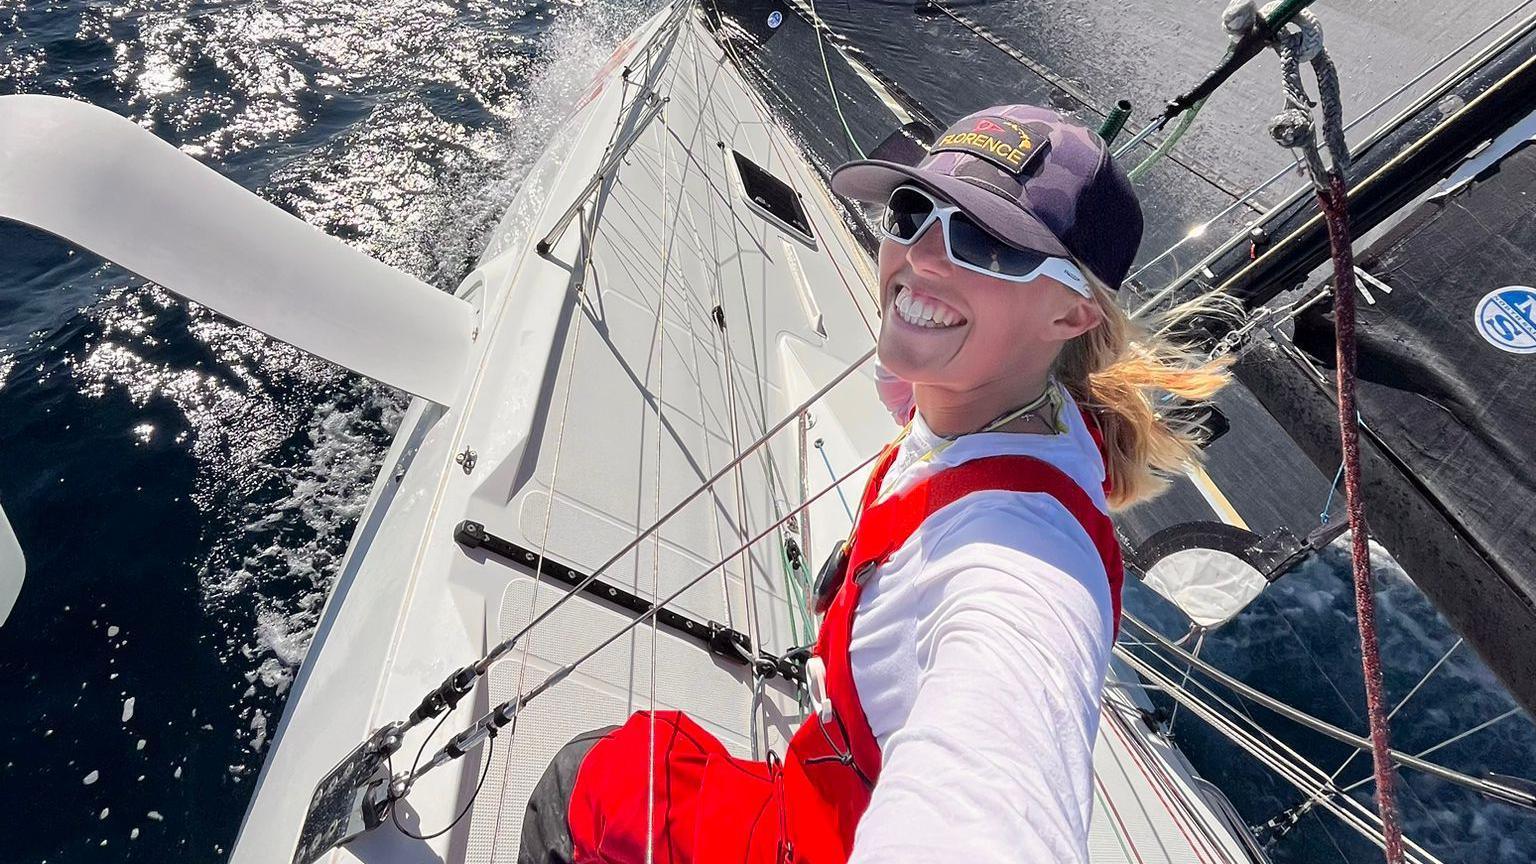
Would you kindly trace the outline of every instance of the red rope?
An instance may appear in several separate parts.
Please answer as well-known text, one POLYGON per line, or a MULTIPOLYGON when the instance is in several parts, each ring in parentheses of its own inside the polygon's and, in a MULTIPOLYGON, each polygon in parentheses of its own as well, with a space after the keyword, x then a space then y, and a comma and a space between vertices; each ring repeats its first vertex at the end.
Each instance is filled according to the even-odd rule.
POLYGON ((1357 409, 1356 404, 1356 291, 1345 182, 1340 172, 1329 172, 1327 191, 1318 193, 1329 234, 1334 270, 1337 362, 1337 398, 1348 518, 1352 539, 1352 572, 1362 656, 1362 663, 1378 810, 1382 822, 1387 864, 1403 864, 1404 854, 1402 835, 1398 824, 1394 770, 1391 763, 1379 648, 1376 629, 1368 539, 1360 482, 1357 409))

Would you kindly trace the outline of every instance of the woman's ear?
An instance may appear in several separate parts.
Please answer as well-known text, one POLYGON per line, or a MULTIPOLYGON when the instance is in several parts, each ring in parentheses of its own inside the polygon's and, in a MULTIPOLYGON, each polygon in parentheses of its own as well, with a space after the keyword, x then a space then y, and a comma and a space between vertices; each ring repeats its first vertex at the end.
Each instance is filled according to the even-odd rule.
POLYGON ((1104 313, 1095 300, 1072 293, 1070 299, 1065 307, 1051 323, 1058 339, 1067 341, 1093 329, 1104 321, 1104 313))

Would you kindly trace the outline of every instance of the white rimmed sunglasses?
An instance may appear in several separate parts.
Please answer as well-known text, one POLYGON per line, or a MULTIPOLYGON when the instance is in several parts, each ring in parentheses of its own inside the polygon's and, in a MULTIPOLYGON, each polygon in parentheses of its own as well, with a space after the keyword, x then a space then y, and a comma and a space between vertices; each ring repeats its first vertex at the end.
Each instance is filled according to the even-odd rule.
POLYGON ((1017 248, 993 236, 957 206, 942 202, 920 188, 904 184, 892 192, 881 221, 885 236, 895 242, 909 246, 917 242, 934 222, 942 224, 945 252, 951 262, 964 269, 1007 281, 1024 283, 1044 274, 1085 297, 1092 297, 1087 282, 1079 268, 1070 260, 1037 251, 1017 248))

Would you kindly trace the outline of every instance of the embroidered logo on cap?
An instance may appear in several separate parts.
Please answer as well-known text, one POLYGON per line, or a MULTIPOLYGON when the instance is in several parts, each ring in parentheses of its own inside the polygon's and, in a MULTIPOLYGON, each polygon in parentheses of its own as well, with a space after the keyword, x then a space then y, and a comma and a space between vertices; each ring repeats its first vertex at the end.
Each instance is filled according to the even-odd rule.
POLYGON ((977 117, 969 130, 953 126, 930 148, 930 153, 949 151, 967 153, 981 158, 1014 175, 1020 174, 1033 158, 1043 151, 1048 143, 1049 128, 1042 124, 1021 124, 1005 117, 977 117))

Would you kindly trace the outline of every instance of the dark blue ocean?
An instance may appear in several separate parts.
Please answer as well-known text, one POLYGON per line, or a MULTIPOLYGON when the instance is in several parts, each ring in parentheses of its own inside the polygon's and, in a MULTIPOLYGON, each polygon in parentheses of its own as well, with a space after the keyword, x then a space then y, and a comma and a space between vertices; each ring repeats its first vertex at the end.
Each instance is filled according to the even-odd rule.
MULTIPOLYGON (((270 735, 373 476, 406 404, 401 396, 178 299, 52 237, 0 222, 0 499, 29 557, 27 582, 0 640, 0 862, 221 862, 234 839, 270 735)), ((537 139, 644 12, 648 3, 514 0, 125 0, 0 0, 0 94, 43 93, 85 100, 124 115, 265 198, 374 256, 447 290, 460 282, 537 151, 537 139)), ((1125 95, 1152 106, 1221 48, 1220 1, 1126 0, 1088 5, 1041 2, 953 3, 1105 103, 1125 95)), ((1331 550, 1274 585, 1249 611, 1205 642, 1202 655, 1275 695, 1356 731, 1364 728, 1347 558, 1331 550)), ((1041 83, 949 18, 914 16, 911 2, 821 1, 818 11, 935 114, 948 119, 1041 83)), ((1261 132, 1277 94, 1220 98, 1186 148, 1189 164, 1148 181, 1149 253, 1179 238, 1284 160, 1261 132)), ((1363 106, 1515 6, 1483 0, 1446 9, 1382 0, 1337 0, 1319 7, 1347 47, 1346 97, 1363 106)), ((1445 861, 1526 862, 1536 859, 1536 818, 1408 772, 1400 785, 1408 833, 1445 861)), ((791 14, 757 70, 819 162, 843 158, 849 136, 870 145, 889 130, 871 106, 831 103, 810 27, 791 14)), ((1458 648, 1394 721, 1395 746, 1414 753, 1507 712, 1513 705, 1467 647, 1458 648)), ((1386 563, 1379 598, 1390 693, 1399 700, 1457 639, 1402 573, 1386 563)), ((1299 802, 1299 795, 1185 715, 1174 727, 1194 763, 1254 825, 1299 802)), ((1457 769, 1536 777, 1536 727, 1519 712, 1432 754, 1457 769)), ((1269 849, 1276 862, 1374 861, 1372 848, 1328 816, 1311 815, 1269 849)), ((1276 721, 1274 731, 1331 772, 1348 753, 1276 721)), ((720 0, 725 12, 753 27, 778 5, 765 0, 720 0)), ((1135 590, 1127 606, 1180 632, 1174 614, 1135 590)), ((1349 782, 1368 773, 1368 760, 1356 759, 1339 776, 1349 782)))

